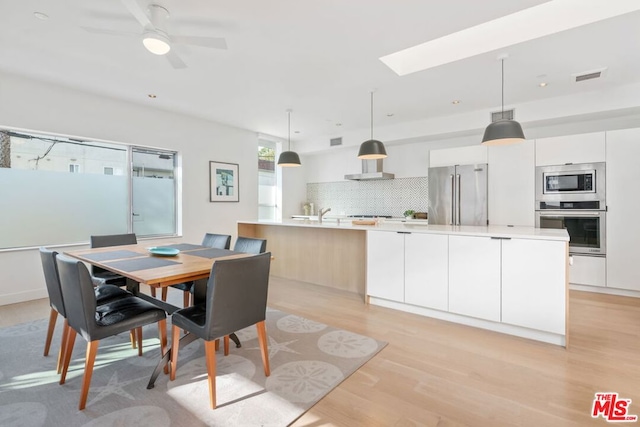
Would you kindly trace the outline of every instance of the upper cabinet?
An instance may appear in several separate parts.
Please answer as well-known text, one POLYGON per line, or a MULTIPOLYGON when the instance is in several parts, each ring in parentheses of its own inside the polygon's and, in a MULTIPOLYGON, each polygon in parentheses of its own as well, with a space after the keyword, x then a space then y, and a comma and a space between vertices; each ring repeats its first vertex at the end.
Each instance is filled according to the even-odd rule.
POLYGON ((534 210, 535 186, 534 180, 535 170, 535 149, 533 140, 528 140, 521 143, 510 145, 488 147, 488 208, 489 224, 496 225, 535 226, 534 210))
POLYGON ((592 133, 537 139, 535 146, 535 162, 536 166, 559 165, 569 163, 584 163, 603 162, 606 160, 605 139, 605 132, 592 133))
POLYGON ((429 167, 435 167, 487 163, 487 147, 479 144, 474 146, 469 146, 432 150, 430 151, 429 160, 429 167))

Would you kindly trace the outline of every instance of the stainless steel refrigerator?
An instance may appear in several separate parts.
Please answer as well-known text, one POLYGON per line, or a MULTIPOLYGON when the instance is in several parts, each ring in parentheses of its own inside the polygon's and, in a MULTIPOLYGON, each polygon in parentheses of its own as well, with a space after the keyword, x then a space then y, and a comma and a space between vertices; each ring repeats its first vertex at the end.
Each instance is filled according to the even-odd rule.
POLYGON ((488 169, 488 164, 477 164, 475 165, 462 165, 446 167, 438 167, 430 168, 428 174, 429 204, 429 213, 428 218, 429 224, 452 225, 488 225, 487 183, 488 169))

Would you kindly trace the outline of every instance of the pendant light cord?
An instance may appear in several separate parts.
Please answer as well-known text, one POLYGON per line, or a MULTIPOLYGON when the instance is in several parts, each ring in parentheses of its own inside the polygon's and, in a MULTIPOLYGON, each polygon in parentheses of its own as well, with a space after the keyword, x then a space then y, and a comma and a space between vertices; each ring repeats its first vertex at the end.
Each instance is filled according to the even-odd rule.
POLYGON ((369 139, 373 140, 373 90, 371 93, 371 129, 371 138, 369 139))
POLYGON ((504 119, 504 59, 501 59, 501 64, 502 72, 501 70, 502 78, 502 86, 501 113, 501 119, 504 119))
POLYGON ((291 111, 288 111, 288 150, 291 151, 290 140, 290 132, 291 128, 290 124, 291 120, 291 111))

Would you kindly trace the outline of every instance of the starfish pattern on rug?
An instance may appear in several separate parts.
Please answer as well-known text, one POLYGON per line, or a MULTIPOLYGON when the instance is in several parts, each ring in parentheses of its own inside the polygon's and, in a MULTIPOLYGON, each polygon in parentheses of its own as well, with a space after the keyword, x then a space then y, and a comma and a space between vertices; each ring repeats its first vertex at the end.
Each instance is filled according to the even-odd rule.
MULTIPOLYGON (((269 351, 269 358, 274 357, 280 351, 292 353, 296 354, 300 354, 300 353, 288 347, 289 345, 298 341, 297 339, 295 340, 283 342, 278 342, 273 338, 269 335, 269 343, 268 347, 269 351)), ((260 350, 260 347, 251 347, 253 348, 248 348, 248 350, 260 350)))
POLYGON ((98 395, 93 398, 88 404, 89 405, 93 404, 112 394, 115 394, 127 398, 131 400, 135 400, 135 397, 125 390, 124 387, 130 384, 137 382, 144 377, 123 381, 118 381, 118 373, 115 371, 109 380, 108 384, 104 386, 92 386, 88 392, 93 393, 98 392, 98 395))

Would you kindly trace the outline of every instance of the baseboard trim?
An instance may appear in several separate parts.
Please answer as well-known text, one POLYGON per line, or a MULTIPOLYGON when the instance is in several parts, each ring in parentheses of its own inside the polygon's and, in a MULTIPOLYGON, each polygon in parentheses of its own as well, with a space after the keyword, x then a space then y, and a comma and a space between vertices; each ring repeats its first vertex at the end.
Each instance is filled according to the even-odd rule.
POLYGON ((640 291, 626 290, 624 289, 608 288, 593 286, 574 284, 569 284, 569 290, 575 290, 596 293, 608 294, 611 295, 631 297, 640 298, 640 291))
POLYGON ((432 309, 370 296, 369 297, 369 303, 372 304, 433 318, 493 331, 561 346, 566 346, 566 340, 564 335, 527 328, 508 324, 495 322, 432 309))
POLYGON ((48 298, 48 294, 46 289, 40 289, 38 290, 34 290, 28 291, 9 294, 0 295, 0 306, 24 302, 46 298, 48 298))

